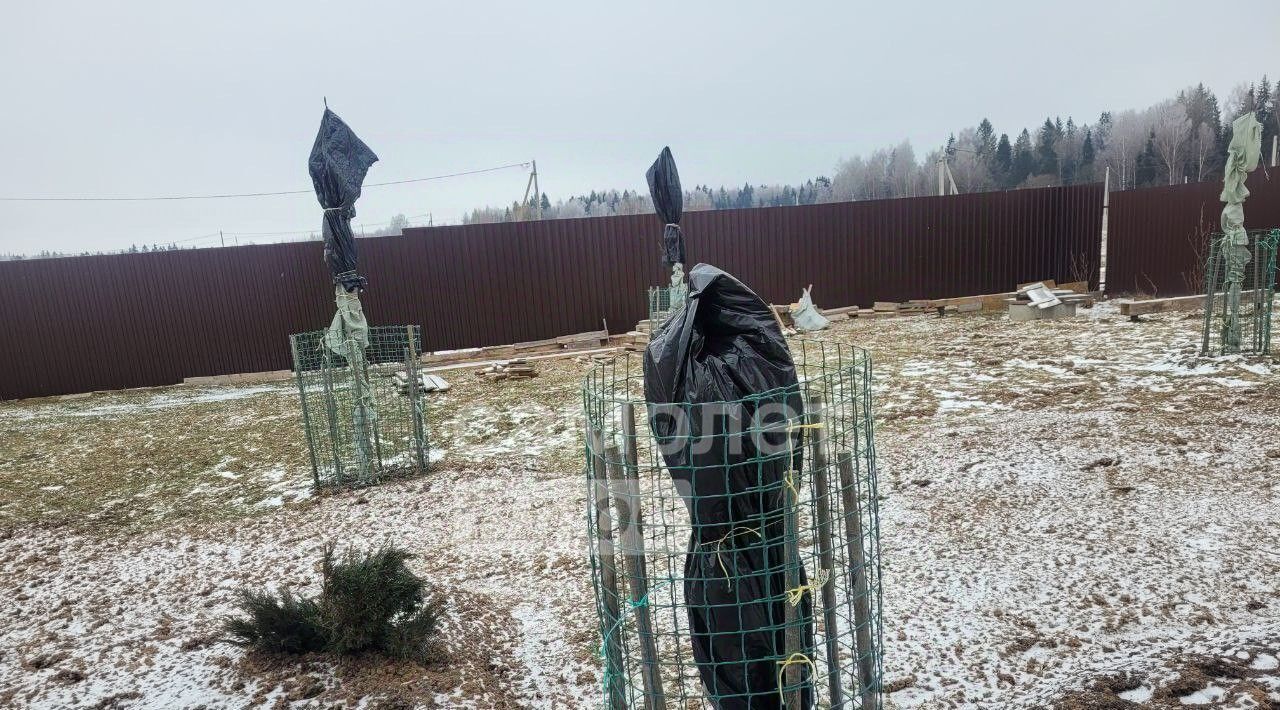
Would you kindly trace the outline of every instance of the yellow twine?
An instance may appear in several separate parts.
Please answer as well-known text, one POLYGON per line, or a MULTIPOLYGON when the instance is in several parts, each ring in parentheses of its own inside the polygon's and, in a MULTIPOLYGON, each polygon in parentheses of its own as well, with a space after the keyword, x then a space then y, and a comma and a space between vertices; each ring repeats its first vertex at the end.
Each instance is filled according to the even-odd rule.
POLYGON ((749 532, 756 535, 759 539, 764 540, 758 529, 744 526, 739 526, 733 528, 720 538, 710 543, 715 549, 716 560, 720 567, 725 578, 727 586, 731 586, 729 574, 721 556, 721 547, 728 539, 742 532, 749 532))
POLYGON ((787 659, 777 662, 779 667, 777 673, 778 690, 780 699, 784 708, 786 704, 784 688, 784 673, 787 667, 793 665, 807 665, 811 671, 811 677, 817 677, 816 663, 805 654, 797 652, 792 654, 787 659))
POLYGON ((824 428, 824 424, 820 423, 811 423, 807 424, 801 424, 789 425, 786 430, 788 432, 805 429, 820 429, 824 428))
POLYGON ((786 592, 788 603, 792 606, 798 606, 806 592, 815 592, 825 585, 830 577, 831 573, 829 569, 820 568, 816 572, 813 580, 809 583, 791 589, 786 592))
POLYGON ((791 491, 794 498, 793 503, 798 502, 800 497, 800 493, 795 483, 795 474, 797 473, 793 468, 786 471, 784 478, 784 483, 791 491))

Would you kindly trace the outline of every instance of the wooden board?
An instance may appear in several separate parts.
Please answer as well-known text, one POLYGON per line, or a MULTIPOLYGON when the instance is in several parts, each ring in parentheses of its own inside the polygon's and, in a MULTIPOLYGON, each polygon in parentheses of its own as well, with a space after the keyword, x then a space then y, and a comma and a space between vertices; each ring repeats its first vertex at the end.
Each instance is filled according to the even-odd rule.
POLYGON ((833 315, 848 314, 851 316, 856 316, 860 309, 857 305, 834 308, 823 308, 819 309, 822 314, 829 317, 833 315))
POLYGON ((194 385, 219 385, 265 383, 289 380, 293 378, 293 372, 288 370, 209 376, 184 377, 183 384, 194 385))
POLYGON ((992 301, 999 301, 1003 299, 1018 296, 1016 291, 998 293, 936 299, 928 300, 927 305, 934 308, 957 305, 962 303, 992 301))
MULTIPOLYGON (((1160 299, 1140 300, 1123 299, 1118 302, 1121 315, 1133 316, 1175 311, 1190 311, 1203 309, 1205 301, 1205 295, 1194 295, 1192 296, 1176 297, 1160 299)), ((1241 294, 1241 303, 1253 303, 1253 291, 1247 291, 1241 294)), ((1215 295, 1215 302, 1220 304, 1225 295, 1220 293, 1215 295)))
POLYGON ((554 339, 557 342, 563 344, 574 344, 586 341, 597 341, 609 338, 608 332, 604 330, 593 331, 571 335, 561 336, 554 339))

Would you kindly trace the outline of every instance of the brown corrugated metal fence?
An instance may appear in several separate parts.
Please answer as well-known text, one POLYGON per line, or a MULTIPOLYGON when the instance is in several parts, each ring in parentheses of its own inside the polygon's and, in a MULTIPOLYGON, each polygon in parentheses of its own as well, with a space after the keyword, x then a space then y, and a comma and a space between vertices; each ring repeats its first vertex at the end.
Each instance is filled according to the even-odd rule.
MULTIPOLYGON (((1109 294, 1143 294, 1155 296, 1189 295, 1200 291, 1203 260, 1207 254, 1205 238, 1210 233, 1219 231, 1219 219, 1223 205, 1219 200, 1222 183, 1193 183, 1182 185, 1140 189, 1112 193, 1108 211, 1107 290, 1109 294)), ((1280 227, 1280 176, 1260 169, 1251 174, 1246 184, 1252 193, 1245 203, 1246 228, 1280 227)))
MULTIPOLYGON (((151 253, 0 262, 0 398, 15 398, 176 383, 187 377, 290 368, 288 334, 325 327, 333 311, 332 293, 318 242, 151 253)), ((1096 285, 1102 194, 1099 184, 968 195, 687 213, 684 223, 690 261, 708 261, 738 276, 771 302, 792 302, 809 283, 820 305, 837 306, 1006 291, 1019 281, 1039 279, 1075 280, 1083 270, 1096 285)), ((606 319, 611 332, 625 332, 646 314, 645 289, 667 281, 660 263, 660 226, 653 214, 617 217, 408 229, 402 236, 360 239, 361 270, 371 282, 362 302, 373 324, 422 324, 427 347, 434 350, 512 343, 598 329, 606 319)))

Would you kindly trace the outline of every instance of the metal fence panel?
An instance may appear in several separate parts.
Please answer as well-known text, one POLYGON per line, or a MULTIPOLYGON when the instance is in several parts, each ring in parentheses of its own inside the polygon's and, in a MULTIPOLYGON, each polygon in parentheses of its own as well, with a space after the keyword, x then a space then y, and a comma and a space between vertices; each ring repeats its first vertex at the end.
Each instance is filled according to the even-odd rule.
MULTIPOLYGON (((1207 234, 1220 231, 1219 220, 1223 204, 1219 199, 1222 183, 1193 183, 1180 185, 1139 189, 1112 193, 1108 213, 1107 290, 1109 294, 1143 294, 1155 296, 1180 296, 1202 292, 1203 267, 1208 254, 1207 234)), ((1251 193, 1245 204, 1246 228, 1259 229, 1280 226, 1280 180, 1260 169, 1250 175, 1247 185, 1251 193)))
MULTIPOLYGON (((0 363, 0 399, 178 383, 187 377, 289 369, 289 334, 322 328, 332 316, 333 300, 320 243, 312 242, 163 252, 0 262, 0 363)), ((1007 192, 688 213, 684 221, 690 262, 711 262, 738 276, 770 302, 789 303, 810 283, 817 303, 829 306, 868 305, 875 301, 958 296, 1009 290, 1016 282, 1040 279, 1075 280, 1072 257, 1098 254, 1102 191, 1097 184, 1007 192)), ((601 329, 624 333, 647 314, 647 287, 668 282, 660 261, 661 224, 650 214, 595 218, 407 229, 401 236, 360 239, 361 269, 372 285, 363 300, 371 324, 422 323, 426 348, 434 350, 504 344, 601 329)), ((1086 274, 1096 285, 1097 263, 1086 274)))

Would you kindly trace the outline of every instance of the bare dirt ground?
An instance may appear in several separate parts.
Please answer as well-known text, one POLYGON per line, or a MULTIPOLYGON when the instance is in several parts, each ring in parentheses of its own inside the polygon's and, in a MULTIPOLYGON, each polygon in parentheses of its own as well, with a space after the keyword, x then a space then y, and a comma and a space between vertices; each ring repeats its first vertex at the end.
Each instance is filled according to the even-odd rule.
MULTIPOLYGON (((0 403, 0 598, 0 707, 476 707, 589 707, 601 697, 596 628, 586 555, 584 493, 577 412, 585 363, 569 360, 539 362, 536 380, 491 383, 462 370, 444 373, 455 388, 429 400, 434 470, 426 477, 350 492, 313 495, 293 385, 187 387, 99 394, 83 399, 0 403), (391 541, 415 551, 414 567, 449 604, 437 662, 428 667, 372 659, 262 658, 218 641, 220 625, 244 585, 314 592, 319 549, 330 539, 368 549, 391 541)), ((890 708, 1280 706, 1280 363, 1240 359, 1197 360, 1198 316, 1168 313, 1133 324, 1104 304, 1070 321, 1011 324, 996 315, 843 321, 822 336, 867 347, 875 358, 888 698, 890 708)))

